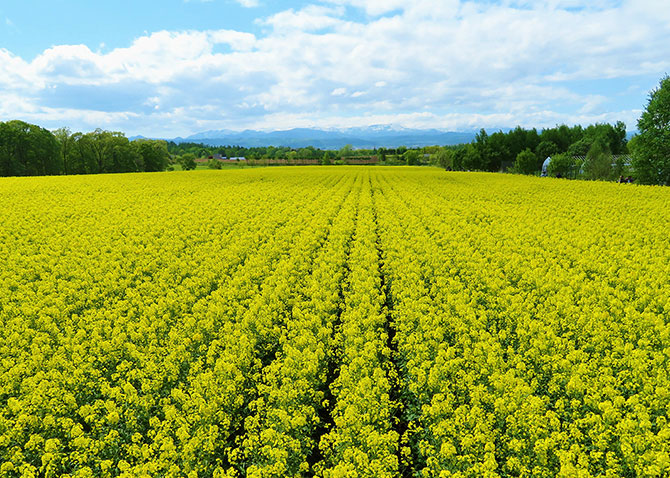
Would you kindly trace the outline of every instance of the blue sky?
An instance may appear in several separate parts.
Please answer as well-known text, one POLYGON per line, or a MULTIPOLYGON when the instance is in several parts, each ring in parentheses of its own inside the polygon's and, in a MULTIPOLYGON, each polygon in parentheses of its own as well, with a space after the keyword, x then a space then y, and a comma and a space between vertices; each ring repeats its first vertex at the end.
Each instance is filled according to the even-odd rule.
POLYGON ((623 120, 632 130, 650 91, 670 68, 670 11, 665 0, 504 0, 498 1, 402 0, 188 0, 94 2, 58 0, 26 0, 0 3, 0 120, 21 119, 51 128, 65 126, 85 132, 99 127, 148 136, 173 137, 213 129, 285 129, 295 127, 339 128, 380 124, 459 131, 523 126, 534 127, 623 120))

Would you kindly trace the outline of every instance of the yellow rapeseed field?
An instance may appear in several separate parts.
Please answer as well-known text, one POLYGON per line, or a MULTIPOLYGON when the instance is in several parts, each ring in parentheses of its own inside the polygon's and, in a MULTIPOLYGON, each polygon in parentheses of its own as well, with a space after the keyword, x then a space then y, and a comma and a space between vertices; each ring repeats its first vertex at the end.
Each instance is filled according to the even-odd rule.
POLYGON ((0 178, 0 477, 234 477, 571 477, 670 476, 670 189, 666 188, 405 167, 292 167, 233 170, 38 178, 0 178))

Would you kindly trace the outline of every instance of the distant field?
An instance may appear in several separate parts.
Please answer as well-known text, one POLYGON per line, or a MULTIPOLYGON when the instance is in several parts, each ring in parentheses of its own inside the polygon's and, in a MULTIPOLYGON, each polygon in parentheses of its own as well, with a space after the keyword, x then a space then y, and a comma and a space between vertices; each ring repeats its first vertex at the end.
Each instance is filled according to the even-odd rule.
POLYGON ((455 173, 432 168, 340 167, 271 168, 65 177, 0 179, 0 476, 375 477, 513 477, 668 476, 670 472, 670 189, 481 173, 455 173))

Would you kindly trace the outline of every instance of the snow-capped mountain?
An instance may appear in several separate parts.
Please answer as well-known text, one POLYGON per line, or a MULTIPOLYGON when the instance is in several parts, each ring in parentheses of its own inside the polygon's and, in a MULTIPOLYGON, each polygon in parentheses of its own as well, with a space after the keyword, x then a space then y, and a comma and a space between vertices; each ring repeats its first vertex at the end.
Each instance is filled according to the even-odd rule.
POLYGON ((431 145, 448 145, 471 142, 474 138, 475 132, 447 132, 434 129, 420 130, 391 125, 374 125, 367 127, 359 127, 329 130, 310 128, 297 128, 281 131, 265 131, 249 130, 241 131, 223 130, 207 131, 191 135, 185 138, 175 138, 175 142, 195 142, 218 146, 229 145, 238 145, 247 147, 262 146, 287 146, 295 148, 311 146, 324 149, 338 149, 346 145, 351 145, 356 148, 374 148, 385 147, 392 148, 401 146, 416 147, 431 145))

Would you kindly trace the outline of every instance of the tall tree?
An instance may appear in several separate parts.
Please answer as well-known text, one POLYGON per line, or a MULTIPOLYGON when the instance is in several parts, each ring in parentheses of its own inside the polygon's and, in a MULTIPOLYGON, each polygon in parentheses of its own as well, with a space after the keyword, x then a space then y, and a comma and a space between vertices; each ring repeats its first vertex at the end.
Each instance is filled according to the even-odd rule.
POLYGON ((62 168, 62 172, 67 175, 71 173, 70 162, 70 158, 74 143, 73 135, 68 127, 62 127, 54 131, 54 135, 59 145, 60 157, 60 161, 62 168))
POLYGON ((608 147, 603 141, 599 139, 594 142, 587 153, 583 168, 586 179, 599 180, 603 180, 610 179, 612 172, 612 164, 613 160, 612 155, 608 147))
POLYGON ((558 146, 552 141, 546 140, 538 144, 535 150, 538 159, 542 162, 553 155, 558 154, 559 150, 558 146))
POLYGON ((454 166, 454 154, 453 150, 445 148, 440 148, 434 155, 434 161, 441 167, 445 169, 452 169, 454 166))
POLYGON ((92 132, 86 135, 90 141, 90 147, 95 161, 94 165, 95 169, 93 172, 97 173, 112 172, 110 167, 107 166, 110 159, 110 153, 113 145, 111 139, 112 133, 99 128, 92 132))
POLYGON ((469 169, 487 170, 491 159, 491 153, 489 143, 489 137, 485 129, 483 128, 475 135, 475 140, 472 144, 476 152, 477 160, 474 155, 470 154, 471 163, 473 163, 473 167, 469 169))
POLYGON ((483 161, 482 156, 479 149, 478 149, 473 142, 465 146, 464 152, 462 158, 462 168, 466 170, 483 170, 483 161))
POLYGON ((8 124, 0 121, 0 175, 5 176, 13 175, 15 166, 13 165, 14 160, 12 152, 11 130, 8 124))
POLYGON ((144 170, 148 172, 163 171, 167 168, 170 158, 166 142, 161 140, 151 140, 143 139, 132 142, 139 155, 140 155, 144 170))
POLYGON ((518 173, 530 175, 535 173, 538 169, 538 163, 537 156, 528 148, 523 151, 517 155, 515 162, 515 169, 518 173))
POLYGON ((340 149, 338 155, 340 158, 344 158, 354 156, 354 150, 352 145, 348 144, 347 144, 340 149))
POLYGON ((58 163, 58 144, 52 133, 44 128, 18 120, 14 120, 6 123, 0 123, 0 172, 4 175, 23 176, 59 174, 60 170, 58 163))
POLYGON ((515 159, 518 154, 527 148, 528 148, 534 151, 539 143, 539 136, 536 129, 526 130, 518 126, 515 129, 507 133, 507 144, 511 159, 515 159))
POLYGON ((177 161, 180 165, 183 170, 194 170, 197 165, 195 159, 195 155, 192 153, 186 153, 180 156, 179 156, 177 161))
MULTIPOLYGON (((121 133, 110 135, 107 139, 111 144, 109 151, 108 167, 110 172, 138 172, 144 170, 144 158, 129 140, 121 133)), ((168 165, 166 165, 162 170, 168 165)))
POLYGON ((637 124, 639 133, 631 145, 633 160, 633 166, 637 180, 644 184, 670 185, 670 77, 666 76, 660 80, 659 86, 650 93, 648 103, 637 124))
POLYGON ((551 160, 548 166, 548 174, 551 176, 560 176, 565 178, 569 177, 573 177, 577 174, 575 170, 577 166, 574 158, 570 155, 566 153, 560 153, 551 157, 551 160))
POLYGON ((412 150, 407 150, 403 155, 402 157, 406 164, 409 165, 418 165, 420 161, 420 154, 418 150, 410 149, 412 150))
POLYGON ((93 151, 92 143, 93 139, 90 135, 79 132, 72 134, 74 146, 71 152, 72 154, 70 164, 71 172, 75 174, 88 174, 97 172, 96 169, 96 162, 93 151))
POLYGON ((603 123, 598 123, 588 126, 585 130, 582 138, 570 146, 569 151, 575 153, 576 156, 585 155, 595 142, 600 142, 609 149, 611 153, 617 155, 625 153, 627 149, 626 131, 626 127, 623 122, 619 121, 614 125, 603 123))
POLYGON ((500 171, 504 163, 512 162, 516 159, 511 154, 508 146, 507 135, 501 131, 499 131, 490 135, 486 143, 486 154, 488 155, 487 166, 490 171, 500 171))
POLYGON ((554 128, 544 129, 540 135, 540 142, 551 141, 558 147, 558 152, 566 152, 571 145, 583 137, 583 128, 578 125, 571 128, 566 125, 561 125, 554 128))

